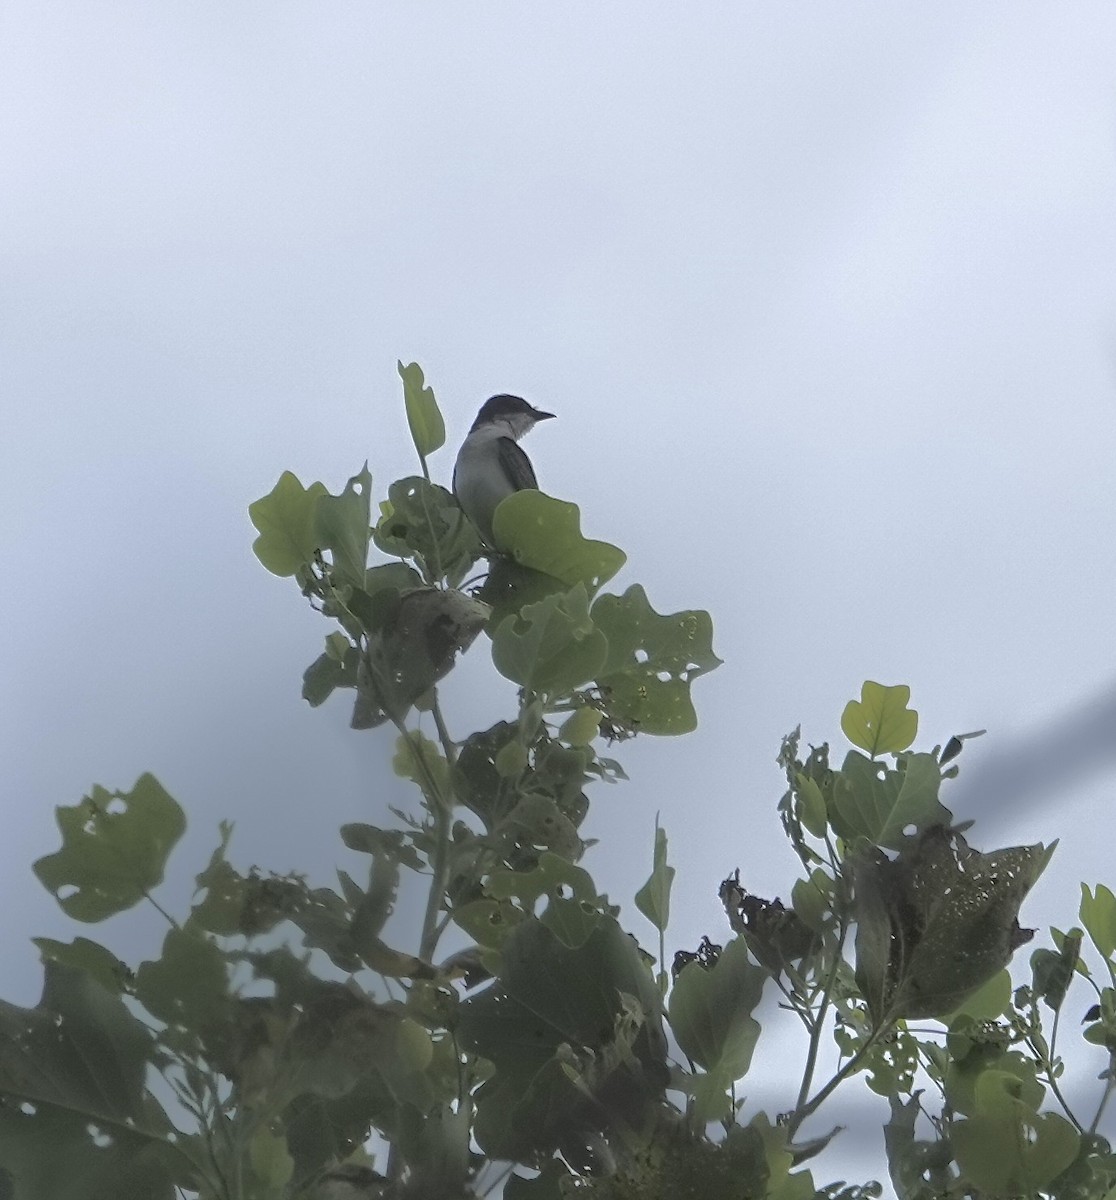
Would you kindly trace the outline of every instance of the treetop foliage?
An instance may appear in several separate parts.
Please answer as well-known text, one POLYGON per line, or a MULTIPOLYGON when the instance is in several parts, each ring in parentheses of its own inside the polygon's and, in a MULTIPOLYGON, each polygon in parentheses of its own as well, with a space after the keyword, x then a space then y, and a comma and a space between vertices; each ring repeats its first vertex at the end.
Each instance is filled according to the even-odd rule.
POLYGON ((487 551, 450 492, 433 481, 428 462, 445 443, 444 421, 419 366, 400 364, 406 413, 421 470, 375 493, 367 463, 335 493, 287 472, 249 509, 261 565, 294 583, 330 627, 301 684, 310 707, 346 693, 355 736, 394 737, 392 770, 414 787, 414 809, 340 828, 348 865, 330 883, 234 864, 226 822, 185 914, 171 915, 156 895, 185 822, 184 809, 148 774, 126 792, 95 786, 78 804, 57 808, 62 845, 33 868, 72 919, 91 925, 147 901, 167 920, 161 949, 133 966, 93 939, 36 939, 44 964, 43 998, 30 1010, 0 1002, 0 1200, 172 1200, 422 1200, 700 1197, 704 1200, 847 1200, 883 1194, 881 1183, 815 1182, 837 1128, 819 1124, 833 1094, 861 1082, 891 1105, 880 1148, 892 1189, 904 1200, 974 1197, 1116 1198, 1116 1158, 1098 1128, 1112 1089, 1116 1037, 1116 899, 1105 885, 1082 889, 1079 928, 1052 931, 1020 983, 1007 970, 1036 932, 1019 924, 1020 908, 1055 847, 974 848, 941 798, 970 733, 921 751, 908 688, 867 682, 839 719, 850 748, 841 756, 790 733, 778 751, 787 786, 776 810, 799 867, 779 900, 749 893, 747 861, 719 887, 725 922, 696 948, 668 947, 674 875, 665 829, 647 829, 649 879, 633 898, 610 899, 583 864, 591 788, 626 778, 611 748, 636 735, 675 736, 697 726, 692 684, 719 665, 707 612, 658 613, 642 586, 605 590, 626 559, 616 546, 584 536, 577 506, 530 490, 509 497, 493 518, 500 555, 487 551), (472 732, 450 731, 438 697, 460 656, 485 647, 510 688, 507 719, 472 732), (1070 1104, 1057 1047, 1060 1017, 1081 990, 1090 993, 1083 1036, 1105 1063, 1091 1115, 1070 1104), (777 1113, 760 1110, 741 1087, 763 1053, 777 1053, 789 1089, 777 1113), (426 888, 421 922, 408 922, 395 905, 405 875, 426 888), (656 935, 649 949, 626 927, 634 906, 656 935), (801 1027, 801 1057, 792 1073, 786 1019, 801 1027))

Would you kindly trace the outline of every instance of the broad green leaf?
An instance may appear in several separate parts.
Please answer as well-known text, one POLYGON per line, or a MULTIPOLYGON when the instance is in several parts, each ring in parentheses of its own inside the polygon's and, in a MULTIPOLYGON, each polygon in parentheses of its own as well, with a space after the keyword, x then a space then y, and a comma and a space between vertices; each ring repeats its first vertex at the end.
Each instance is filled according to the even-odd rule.
POLYGON ((398 365, 398 372, 403 383, 406 412, 412 440, 419 455, 423 460, 442 446, 445 441, 445 426, 432 389, 426 385, 421 367, 416 362, 405 365, 400 361, 398 365))
POLYGON ((562 725, 559 731, 559 740, 570 746, 588 746, 598 735, 602 713, 587 706, 582 706, 574 711, 562 725))
POLYGON ((888 687, 871 681, 863 683, 860 701, 852 700, 846 705, 841 720, 842 730, 852 744, 868 752, 871 757, 903 751, 911 745, 917 733, 917 713, 907 707, 910 697, 910 688, 904 685, 888 687))
POLYGON ((593 905, 570 898, 552 896, 540 920, 556 937, 564 948, 576 949, 582 946, 598 928, 601 913, 593 905))
POLYGON ((799 801, 799 816, 803 826, 813 836, 820 838, 824 836, 827 824, 827 812, 824 795, 815 779, 799 772, 795 780, 795 794, 799 801))
POLYGON ((688 1080, 690 1094, 693 1102, 693 1119, 702 1125, 715 1121, 723 1121, 732 1115, 732 1098, 730 1091, 733 1081, 728 1071, 716 1071, 709 1073, 697 1073, 688 1080))
POLYGON ((589 613, 587 592, 579 583, 573 590, 563 595, 553 595, 538 603, 525 607, 518 616, 505 617, 493 633, 492 656, 497 670, 507 678, 537 693, 553 696, 563 696, 596 677, 608 654, 608 644, 604 634, 596 627, 589 613))
POLYGON ((478 1091, 475 1138, 486 1154, 527 1162, 525 1156, 584 1146, 586 1134, 616 1120, 623 1129, 640 1128, 657 1111, 667 1079, 660 1004, 656 986, 633 941, 610 916, 598 915, 593 933, 576 947, 568 947, 542 922, 531 918, 519 924, 504 940, 500 979, 460 1005, 459 1046, 491 1061, 496 1072, 478 1091))
POLYGON ((956 1011, 942 1019, 951 1024, 957 1017, 966 1016, 978 1021, 991 1021, 1003 1015, 1010 1006, 1013 987, 1010 973, 1006 970, 1002 970, 966 998, 956 1011))
POLYGON ((314 513, 314 533, 317 548, 330 551, 333 565, 333 579, 335 584, 342 583, 355 587, 363 587, 366 575, 368 547, 371 534, 370 513, 372 480, 366 463, 361 472, 351 478, 340 495, 325 494, 318 497, 314 513))
POLYGON ((695 961, 684 968, 675 981, 669 1000, 670 1025, 679 1046, 689 1058, 710 1073, 714 1073, 729 1083, 744 1076, 748 1069, 761 1026, 751 1015, 760 1000, 767 973, 749 960, 747 946, 743 938, 739 936, 727 945, 711 969, 695 961))
POLYGON ((667 836, 665 830, 660 827, 656 818, 653 869, 651 875, 635 897, 637 909, 661 932, 665 932, 669 921, 670 895, 676 869, 667 864, 667 836))
POLYGON ((387 500, 381 503, 381 516, 373 531, 373 541, 380 550, 389 556, 414 560, 426 582, 433 584, 444 580, 451 586, 457 586, 482 553, 479 536, 450 492, 420 476, 412 476, 394 482, 389 486, 387 500))
POLYGON ((957 831, 933 826, 891 860, 873 846, 860 851, 853 865, 857 925, 856 977, 876 1023, 896 1018, 943 1017, 956 1011, 968 997, 1006 966, 1015 950, 1032 936, 1033 931, 1020 929, 1017 918, 1020 905, 1046 865, 1053 847, 1019 846, 985 854, 970 849, 957 831))
POLYGON ((289 471, 283 473, 270 494, 250 504, 248 511, 251 521, 259 532, 252 549, 265 569, 281 577, 294 575, 299 568, 313 561, 314 551, 318 548, 316 537, 316 505, 319 498, 328 494, 325 486, 317 481, 305 489, 296 476, 289 471))
POLYGON ((415 570, 403 562, 394 561, 370 567, 366 572, 363 589, 369 597, 374 596, 380 591, 393 590, 402 593, 422 586, 422 579, 415 570))
POLYGON ((580 513, 576 505, 558 500, 534 489, 515 492, 499 504, 493 516, 493 535, 497 548, 522 566, 562 580, 568 589, 580 583, 590 596, 618 572, 626 560, 626 555, 619 548, 606 542, 585 539, 580 530, 580 513))
MULTIPOLYGON (((1014 1115, 1021 1106, 1032 1113, 1037 1112, 1043 1103, 1046 1090, 1038 1078, 1036 1062, 1016 1052, 1004 1050, 996 1045, 983 1045, 977 1042, 960 1061, 951 1061, 944 1078, 944 1094, 947 1101, 957 1113, 968 1116, 993 1116, 1014 1115)), ((951 1052, 956 1052, 958 1042, 963 1052, 966 1044, 965 1023, 959 1023, 959 1030, 950 1030, 951 1052)), ((970 1021, 968 1026, 980 1033, 981 1024, 970 1021)))
POLYGON ((141 963, 136 974, 135 995, 152 1015, 165 1022, 199 1032, 220 1022, 226 1015, 228 1007, 228 981, 225 957, 217 945, 197 928, 171 928, 164 939, 162 955, 159 959, 141 963))
POLYGON ((294 1162, 288 1150, 286 1138, 275 1133, 265 1124, 258 1124, 249 1144, 248 1160, 257 1181, 264 1187, 264 1195, 281 1194, 293 1174, 294 1162))
POLYGON ((438 745, 419 731, 408 731, 398 737, 392 764, 395 774, 416 784, 432 805, 448 805, 452 803, 452 789, 450 778, 449 766, 438 745))
POLYGON ((33 869, 42 884, 53 893, 66 914, 79 921, 96 922, 132 907, 161 882, 169 853, 186 828, 183 810, 151 774, 143 774, 130 793, 111 792, 97 785, 78 805, 56 808, 56 818, 63 837, 63 849, 34 863, 33 869))
POLYGON ((530 793, 521 787, 524 793, 499 825, 501 835, 521 845, 549 851, 561 859, 572 862, 581 856, 584 847, 573 820, 563 812, 557 801, 549 796, 530 793))
POLYGON ((826 933, 834 925, 834 882, 820 867, 811 872, 810 878, 796 880, 792 888, 792 906, 795 913, 807 928, 819 935, 826 933))
POLYGON ((1018 1116, 981 1116, 953 1122, 950 1136, 957 1162, 968 1182, 982 1193, 991 1196, 1032 1196, 1052 1181, 1075 1160, 1081 1137, 1070 1123, 1054 1112, 1037 1116, 1022 1113, 1018 1116))
POLYGON ((386 830, 364 823, 348 823, 340 827, 339 833, 346 847, 357 852, 374 855, 382 853, 398 861, 402 865, 416 871, 424 869, 425 863, 408 839, 408 835, 400 830, 386 830))
POLYGON ((641 585, 633 585, 621 596, 603 595, 593 605, 591 616, 608 640, 608 655, 598 677, 610 715, 639 732, 661 735, 683 734, 696 728, 697 720, 690 694, 692 681, 717 667, 722 662, 712 651, 712 623, 708 613, 694 609, 666 615, 654 612, 641 585))
POLYGON ((482 898, 462 905, 456 905, 453 910, 453 921, 482 947, 499 947, 513 929, 529 916, 525 911, 508 900, 482 898))
POLYGON ((495 870, 489 877, 484 890, 497 901, 517 897, 526 912, 532 912, 541 896, 556 897, 568 894, 578 901, 597 907, 602 901, 590 874, 583 868, 554 853, 545 852, 540 855, 537 865, 530 871, 495 870))
POLYGON ((68 944, 45 938, 32 938, 33 943, 39 948, 43 963, 51 962, 88 972, 103 988, 112 993, 121 993, 130 981, 132 973, 128 966, 103 946, 98 943, 83 937, 78 937, 68 944))
POLYGON ((1101 883, 1091 892, 1086 885, 1082 883, 1082 897, 1079 912, 1081 921, 1097 949, 1104 958, 1110 961, 1116 951, 1116 897, 1110 889, 1101 883))
POLYGON ((527 748, 520 741, 513 740, 505 744, 497 754, 494 763, 498 774, 504 779, 516 779, 528 767, 529 759, 527 748))
POLYGON ((505 617, 518 614, 523 607, 542 601, 551 594, 563 594, 569 590, 569 585, 557 577, 523 566, 505 556, 496 556, 491 560, 488 574, 476 597, 492 608, 492 628, 505 617))
MULTIPOLYGON (((319 707, 337 688, 353 688, 357 686, 358 677, 359 651, 349 643, 349 648, 344 659, 338 659, 329 647, 303 672, 302 697, 313 707, 319 707)), ((348 643, 348 639, 340 636, 348 643)))
POLYGON ((854 751, 849 752, 841 768, 841 779, 834 784, 835 817, 840 819, 839 832, 847 838, 861 836, 878 845, 893 849, 900 849, 907 839, 935 825, 947 825, 950 821, 950 812, 939 802, 940 770, 933 754, 904 754, 896 770, 854 751))
POLYGON ((1081 935, 1078 931, 1064 938, 1059 952, 1042 949, 1037 950, 1031 955, 1032 977, 1032 986, 1035 993, 1049 1007, 1056 1012, 1060 1010, 1080 959, 1081 935))
POLYGON ((173 1126, 146 1089, 146 1075, 155 1049, 152 1037, 116 994, 103 988, 87 971, 47 961, 43 997, 33 1010, 0 1001, 0 1092, 7 1102, 0 1105, 0 1162, 18 1183, 17 1200, 111 1200, 124 1195, 144 1196, 145 1200, 172 1200, 175 1179, 189 1180, 189 1160, 166 1141, 173 1126))

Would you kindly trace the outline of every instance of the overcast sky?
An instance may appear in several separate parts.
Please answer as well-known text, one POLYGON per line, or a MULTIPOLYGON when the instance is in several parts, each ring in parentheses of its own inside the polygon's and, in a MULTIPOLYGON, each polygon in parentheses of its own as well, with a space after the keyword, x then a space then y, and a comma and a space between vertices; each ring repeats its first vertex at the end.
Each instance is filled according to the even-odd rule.
MULTIPOLYGON (((631 783, 597 791, 587 833, 603 840, 586 861, 600 886, 625 906, 648 872, 656 810, 679 868, 672 948, 724 936, 715 887, 735 865, 753 892, 788 895, 794 863, 776 819, 779 737, 794 727, 845 752, 838 717, 865 677, 911 685, 925 750, 956 732, 989 729, 962 754, 963 779, 945 796, 979 847, 1062 838, 1053 866, 1023 910, 1024 925, 1073 924, 1080 881, 1114 883, 1116 728, 1116 156, 1116 10, 1110 3, 448 4, 7 1, 0 10, 0 529, 6 569, 0 643, 5 999, 33 1004, 40 981, 31 935, 90 934, 135 957, 153 947, 161 929, 146 913, 100 929, 74 929, 30 875, 29 862, 57 847, 52 807, 77 802, 93 782, 125 790, 150 769, 187 808, 191 825, 167 891, 180 909, 225 816, 239 823, 233 858, 329 879, 341 857, 331 827, 411 800, 386 773, 390 736, 349 731, 344 703, 311 712, 299 698, 300 677, 327 631, 296 592, 254 563, 246 508, 285 468, 338 489, 368 458, 378 487, 413 469, 394 364, 418 359, 442 402, 452 443, 431 465, 448 484, 454 447, 486 395, 513 390, 558 415, 527 442, 544 489, 582 505, 584 529, 629 551, 617 588, 639 580, 659 611, 708 607, 724 667, 695 687, 702 728, 691 738, 621 746, 631 783)), ((507 713, 513 689, 490 681, 480 642, 446 696, 458 734, 507 713)))

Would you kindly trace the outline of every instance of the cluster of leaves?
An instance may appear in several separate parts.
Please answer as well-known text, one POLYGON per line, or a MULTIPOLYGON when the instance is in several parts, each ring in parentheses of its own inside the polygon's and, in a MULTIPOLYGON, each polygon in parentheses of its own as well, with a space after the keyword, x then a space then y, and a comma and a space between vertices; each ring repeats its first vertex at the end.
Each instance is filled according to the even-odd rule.
POLYGON ((1111 1055, 1116 1047, 1116 900, 1104 887, 1085 894, 1081 919, 1109 974, 1103 987, 1082 961, 1083 932, 1054 933, 1054 949, 1035 952, 1031 984, 1012 991, 1006 965, 1031 933, 1018 925, 1019 906, 1050 856, 1043 846, 974 851, 938 797, 963 738, 929 754, 910 751, 918 727, 907 689, 868 684, 841 721, 852 748, 837 770, 825 745, 801 755, 797 732, 781 748, 789 785, 779 815, 803 869, 786 906, 748 894, 739 872, 720 887, 730 938, 666 960, 672 877, 665 832, 656 828, 652 872, 634 902, 658 933, 658 956, 644 952, 582 864, 589 786, 624 777, 604 749, 634 734, 679 734, 695 727, 691 683, 718 665, 705 612, 656 613, 638 584, 617 595, 602 590, 625 561, 617 547, 582 537, 577 507, 529 490, 508 498, 493 517, 494 552, 483 546, 449 492, 432 481, 427 461, 444 443, 442 416, 418 366, 399 367, 421 474, 391 484, 374 523, 367 466, 336 495, 287 474, 251 510, 260 562, 296 584, 334 626, 302 683, 311 706, 350 690, 354 728, 395 727, 394 771, 415 786, 419 809, 395 826, 343 825, 340 838, 365 869, 338 872, 335 887, 232 865, 227 824, 184 918, 165 913, 154 896, 185 823, 181 807, 148 775, 128 793, 95 788, 77 805, 58 809, 63 847, 34 866, 71 918, 94 923, 149 900, 169 922, 160 954, 132 968, 96 941, 38 939, 47 982, 35 1009, 0 1004, 0 1200, 102 1200, 122 1196, 216 1200, 465 1200, 499 1191, 510 1200, 671 1198, 802 1200, 880 1195, 879 1184, 817 1186, 805 1165, 833 1136, 804 1137, 801 1126, 855 1074, 893 1105, 885 1143, 894 1188, 906 1200, 945 1196, 1095 1196, 1116 1185, 1116 1162, 1097 1130, 1111 1078, 1088 1126, 1066 1106, 1055 1049, 1058 1020, 1073 978, 1096 991, 1085 1037, 1111 1055), (775 1121, 736 1097, 759 1043, 765 993, 797 1015, 806 1034, 801 1080, 775 1121), (455 740, 440 709, 439 685, 483 631, 496 669, 518 689, 510 719, 455 740), (394 907, 405 872, 422 879, 428 894, 420 927, 406 930, 394 907), (826 1081, 815 1083, 826 1053, 838 1062, 826 1081))

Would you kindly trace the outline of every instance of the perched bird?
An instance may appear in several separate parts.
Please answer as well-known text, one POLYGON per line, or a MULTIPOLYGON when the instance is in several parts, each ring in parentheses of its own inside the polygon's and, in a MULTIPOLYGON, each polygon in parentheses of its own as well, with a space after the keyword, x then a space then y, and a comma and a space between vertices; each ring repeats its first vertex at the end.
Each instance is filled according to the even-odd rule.
POLYGON ((538 488, 537 479, 529 458, 516 443, 539 421, 553 418, 555 414, 540 411, 518 396, 501 394, 492 397, 484 403, 458 453, 453 476, 453 490, 463 510, 488 545, 493 545, 492 519, 496 508, 503 499, 517 491, 538 488))

